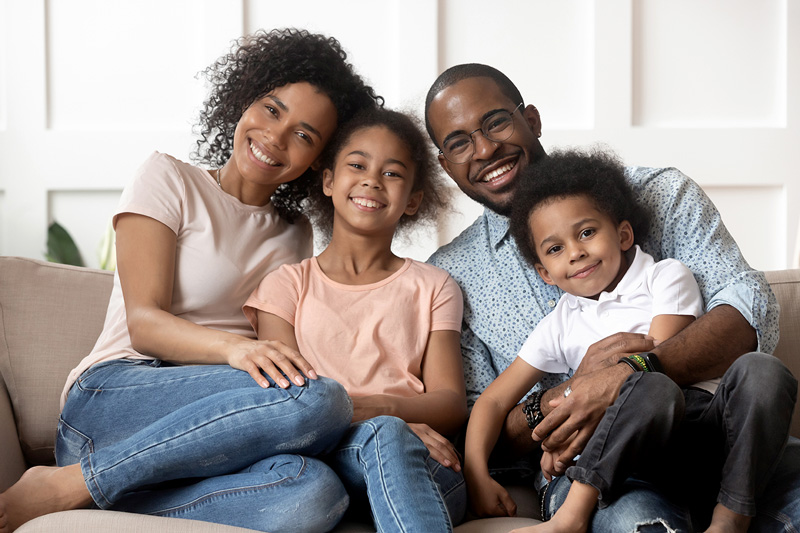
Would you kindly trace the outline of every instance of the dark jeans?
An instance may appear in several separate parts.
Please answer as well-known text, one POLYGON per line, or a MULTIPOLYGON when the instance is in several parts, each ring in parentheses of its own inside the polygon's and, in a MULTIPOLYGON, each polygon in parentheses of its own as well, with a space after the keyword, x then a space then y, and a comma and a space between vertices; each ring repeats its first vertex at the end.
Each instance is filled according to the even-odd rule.
POLYGON ((775 531, 779 524, 800 524, 800 508, 793 499, 782 496, 800 493, 800 462, 794 446, 784 453, 797 391, 797 381, 780 361, 769 355, 754 353, 741 356, 724 375, 716 394, 693 388, 680 390, 661 375, 636 373, 624 384, 617 402, 610 408, 575 466, 568 469, 567 476, 554 480, 544 494, 545 517, 552 515, 563 502, 571 479, 591 484, 600 490, 602 500, 592 522, 592 531, 673 531, 692 531, 692 525, 706 527, 716 501, 737 512, 755 517, 753 531, 775 531))

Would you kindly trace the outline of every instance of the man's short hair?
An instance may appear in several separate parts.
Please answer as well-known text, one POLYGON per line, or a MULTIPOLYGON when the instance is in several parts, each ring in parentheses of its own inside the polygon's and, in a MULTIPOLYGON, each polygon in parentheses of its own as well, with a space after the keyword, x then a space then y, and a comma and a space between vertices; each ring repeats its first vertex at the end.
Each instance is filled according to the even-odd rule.
POLYGON ((475 63, 468 63, 454 66, 447 69, 434 81, 427 94, 425 104, 425 123, 427 131, 436 146, 440 148, 434 136, 429 119, 429 108, 433 99, 443 90, 464 79, 478 77, 487 77, 494 81, 503 94, 516 104, 523 103, 523 99, 519 91, 512 81, 504 74, 495 68, 487 65, 475 63))

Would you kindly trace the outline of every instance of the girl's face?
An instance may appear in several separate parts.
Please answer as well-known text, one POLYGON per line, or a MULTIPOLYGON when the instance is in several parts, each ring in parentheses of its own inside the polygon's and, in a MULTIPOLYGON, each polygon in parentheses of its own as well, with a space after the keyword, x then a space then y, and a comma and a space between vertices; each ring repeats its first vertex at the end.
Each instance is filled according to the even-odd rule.
POLYGON ((602 291, 612 291, 628 269, 624 254, 633 244, 633 232, 628 220, 616 225, 608 215, 599 211, 585 194, 555 199, 535 209, 528 220, 534 245, 540 261, 536 266, 537 271, 546 283, 557 286, 570 294, 596 299, 602 291))
POLYGON ((323 148, 330 138, 337 125, 337 112, 330 98, 309 83, 301 82, 283 86, 275 89, 265 96, 253 102, 243 113, 235 129, 232 161, 244 182, 267 189, 270 197, 279 185, 296 179, 317 161, 323 148))
POLYGON ((372 232, 389 232, 393 235, 398 222, 404 214, 413 215, 419 207, 423 195, 422 191, 413 191, 416 175, 416 169, 409 150, 405 143, 387 128, 382 126, 374 126, 355 131, 338 152, 333 169, 326 169, 323 174, 323 193, 332 198, 334 206, 334 228, 345 225, 359 233, 372 232))

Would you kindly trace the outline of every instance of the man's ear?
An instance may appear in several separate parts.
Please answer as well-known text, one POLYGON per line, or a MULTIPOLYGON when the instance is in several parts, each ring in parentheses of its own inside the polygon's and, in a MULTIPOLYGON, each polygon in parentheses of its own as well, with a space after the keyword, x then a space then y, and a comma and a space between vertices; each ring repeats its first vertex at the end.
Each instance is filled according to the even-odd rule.
POLYGON ((449 162, 442 153, 438 154, 438 159, 439 163, 442 168, 448 175, 448 176, 452 176, 452 175, 449 169, 449 162))
POLYGON ((329 169, 323 170, 322 179, 323 191, 326 196, 332 196, 333 176, 333 172, 329 169))
POLYGON ((424 194, 422 190, 418 190, 420 191, 413 192, 410 196, 404 213, 409 216, 413 216, 418 210, 421 204, 424 194))
POLYGON ((634 242, 634 235, 632 227, 628 220, 624 220, 619 224, 618 229, 618 233, 620 241, 620 249, 624 252, 628 250, 633 246, 634 242))
POLYGON ((538 111, 536 107, 530 104, 523 109, 522 114, 524 118, 532 130, 534 135, 537 137, 541 137, 542 128, 541 119, 538 111))
POLYGON ((555 283, 550 276, 549 273, 544 266, 540 263, 536 263, 534 266, 537 272, 546 284, 555 285, 555 283))

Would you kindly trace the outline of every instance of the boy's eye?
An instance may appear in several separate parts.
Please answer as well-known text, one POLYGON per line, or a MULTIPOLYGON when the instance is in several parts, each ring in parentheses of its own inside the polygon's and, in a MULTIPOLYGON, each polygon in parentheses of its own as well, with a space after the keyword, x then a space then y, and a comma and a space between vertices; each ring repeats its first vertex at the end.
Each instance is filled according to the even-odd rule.
POLYGON ((561 251, 563 247, 560 245, 556 245, 549 248, 548 248, 546 253, 549 255, 557 253, 561 251))

